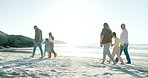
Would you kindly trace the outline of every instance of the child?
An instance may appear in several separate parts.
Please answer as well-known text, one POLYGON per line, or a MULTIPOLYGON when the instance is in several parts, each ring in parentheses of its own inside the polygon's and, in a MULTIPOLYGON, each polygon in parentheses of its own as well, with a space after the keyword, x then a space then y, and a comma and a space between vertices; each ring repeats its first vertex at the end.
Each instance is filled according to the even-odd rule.
MULTIPOLYGON (((112 54, 113 58, 116 54, 118 58, 120 60, 121 64, 125 64, 124 63, 120 55, 120 49, 119 44, 121 43, 122 44, 119 38, 116 37, 116 33, 114 31, 113 34, 112 38, 114 38, 115 42, 115 43, 111 45, 114 46, 112 54)), ((111 58, 109 61, 107 60, 110 64, 111 60, 111 58)))
POLYGON ((46 55, 46 52, 48 52, 48 58, 51 58, 51 50, 50 45, 50 41, 46 38, 44 42, 45 45, 44 56, 46 55))

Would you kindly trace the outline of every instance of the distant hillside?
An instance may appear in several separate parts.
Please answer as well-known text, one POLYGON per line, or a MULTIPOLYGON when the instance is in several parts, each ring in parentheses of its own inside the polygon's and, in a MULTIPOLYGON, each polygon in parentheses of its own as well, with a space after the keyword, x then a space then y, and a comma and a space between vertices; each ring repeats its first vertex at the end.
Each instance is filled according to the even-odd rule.
POLYGON ((55 44, 65 44, 67 43, 62 41, 56 40, 55 40, 55 44))
POLYGON ((8 48, 9 47, 32 47, 33 45, 33 39, 22 35, 9 35, 1 31, 0 32, 0 49, 2 49, 4 47, 8 48))
MULTIPOLYGON (((55 44, 66 44, 66 42, 58 40, 55 40, 55 44)), ((45 40, 45 38, 43 38, 43 43, 45 40)))
POLYGON ((9 35, 5 33, 1 31, 0 31, 0 35, 9 35))

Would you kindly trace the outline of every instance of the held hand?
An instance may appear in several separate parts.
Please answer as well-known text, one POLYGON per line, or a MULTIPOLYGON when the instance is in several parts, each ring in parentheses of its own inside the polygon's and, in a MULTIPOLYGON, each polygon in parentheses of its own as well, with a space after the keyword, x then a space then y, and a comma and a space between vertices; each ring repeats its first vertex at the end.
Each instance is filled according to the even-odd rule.
POLYGON ((121 45, 124 47, 124 44, 121 45))
POLYGON ((33 42, 36 43, 36 41, 33 42))
POLYGON ((104 47, 103 46, 100 42, 100 47, 104 47))
POLYGON ((111 44, 111 46, 112 48, 114 44, 111 44))

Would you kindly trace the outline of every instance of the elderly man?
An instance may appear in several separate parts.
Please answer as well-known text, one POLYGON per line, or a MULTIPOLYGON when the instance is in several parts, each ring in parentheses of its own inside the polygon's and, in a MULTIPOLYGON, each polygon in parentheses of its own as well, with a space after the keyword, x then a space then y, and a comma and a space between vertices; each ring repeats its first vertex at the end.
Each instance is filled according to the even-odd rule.
POLYGON ((36 49, 37 45, 38 46, 41 52, 41 58, 43 58, 43 54, 42 45, 42 40, 43 42, 42 37, 42 32, 35 24, 34 28, 35 30, 35 34, 34 45, 33 52, 31 57, 34 58, 35 53, 36 49))
MULTIPOLYGON (((120 36, 120 41, 121 39, 122 43, 120 46, 120 54, 121 56, 123 50, 125 55, 126 55, 127 63, 127 64, 131 64, 131 60, 128 52, 128 44, 129 46, 128 39, 128 32, 126 28, 125 27, 126 25, 125 24, 121 24, 121 28, 123 31, 120 36)), ((118 58, 116 58, 116 62, 118 62, 118 58)))

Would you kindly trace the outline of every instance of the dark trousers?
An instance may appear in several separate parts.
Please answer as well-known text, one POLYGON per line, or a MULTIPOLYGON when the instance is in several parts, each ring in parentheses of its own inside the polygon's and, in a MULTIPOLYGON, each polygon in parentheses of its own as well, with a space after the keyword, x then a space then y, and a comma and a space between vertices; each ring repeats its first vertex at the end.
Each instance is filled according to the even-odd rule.
POLYGON ((35 52, 38 45, 41 52, 41 56, 43 56, 42 43, 41 42, 37 42, 33 44, 35 45, 34 46, 32 56, 36 55, 35 54, 35 52))
MULTIPOLYGON (((131 61, 128 51, 128 46, 129 44, 128 43, 124 43, 124 46, 120 45, 120 56, 124 50, 124 54, 126 55, 127 63, 131 63, 131 61)), ((114 60, 117 62, 120 60, 117 58, 114 60)))

